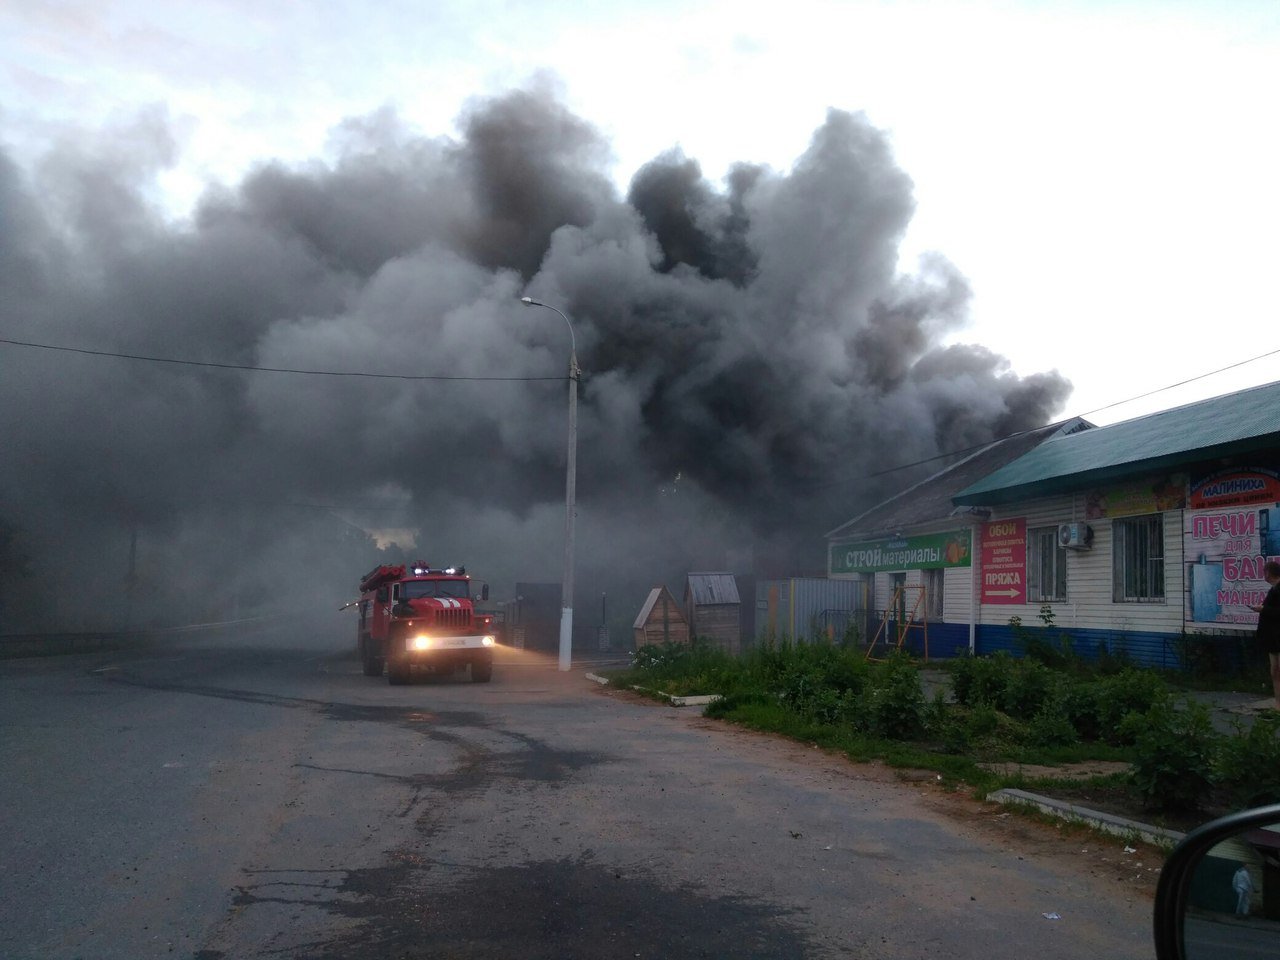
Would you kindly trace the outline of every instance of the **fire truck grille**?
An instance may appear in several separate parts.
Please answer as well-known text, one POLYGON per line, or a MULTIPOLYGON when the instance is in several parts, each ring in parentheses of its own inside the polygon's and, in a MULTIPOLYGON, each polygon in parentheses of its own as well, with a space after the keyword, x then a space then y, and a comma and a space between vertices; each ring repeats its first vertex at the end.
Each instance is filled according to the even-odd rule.
POLYGON ((443 609, 436 611, 436 624, 441 627, 452 628, 465 628, 469 626, 469 610, 455 608, 453 609, 443 609))

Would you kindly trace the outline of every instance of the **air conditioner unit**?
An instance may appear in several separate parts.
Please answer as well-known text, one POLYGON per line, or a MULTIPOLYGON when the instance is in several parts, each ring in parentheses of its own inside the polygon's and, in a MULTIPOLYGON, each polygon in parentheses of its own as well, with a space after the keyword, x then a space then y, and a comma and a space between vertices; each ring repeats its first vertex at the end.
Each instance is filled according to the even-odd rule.
POLYGON ((1058 530, 1058 544, 1064 548, 1080 550, 1090 549, 1093 537, 1093 529, 1086 523, 1068 523, 1059 525, 1058 530))

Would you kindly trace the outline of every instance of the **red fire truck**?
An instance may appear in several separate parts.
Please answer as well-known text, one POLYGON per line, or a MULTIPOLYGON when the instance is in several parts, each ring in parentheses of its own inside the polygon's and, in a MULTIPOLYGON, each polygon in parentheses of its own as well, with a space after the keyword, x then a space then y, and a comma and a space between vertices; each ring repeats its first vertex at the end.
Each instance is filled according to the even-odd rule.
POLYGON ((358 649, 365 676, 381 676, 385 665, 389 682, 394 685, 408 683, 415 667, 434 672, 451 672, 468 665, 472 682, 488 682, 491 678, 495 640, 491 615, 476 613, 474 601, 488 599, 488 584, 482 584, 479 597, 472 596, 473 584, 464 567, 434 568, 423 562, 410 565, 380 565, 361 578, 359 600, 345 606, 359 606, 358 649))

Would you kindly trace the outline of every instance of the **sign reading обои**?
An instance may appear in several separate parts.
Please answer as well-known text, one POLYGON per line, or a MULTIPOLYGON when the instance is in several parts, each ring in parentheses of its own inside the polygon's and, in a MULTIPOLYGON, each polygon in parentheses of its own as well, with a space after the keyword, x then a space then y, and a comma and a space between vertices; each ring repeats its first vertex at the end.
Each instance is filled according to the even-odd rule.
POLYGON ((970 530, 962 529, 946 532, 855 543, 832 544, 830 548, 830 573, 865 573, 970 566, 970 530))
POLYGON ((980 602, 984 604, 1022 604, 1026 602, 1026 578, 1027 558, 1025 517, 988 522, 983 529, 981 548, 981 568, 982 572, 980 602))

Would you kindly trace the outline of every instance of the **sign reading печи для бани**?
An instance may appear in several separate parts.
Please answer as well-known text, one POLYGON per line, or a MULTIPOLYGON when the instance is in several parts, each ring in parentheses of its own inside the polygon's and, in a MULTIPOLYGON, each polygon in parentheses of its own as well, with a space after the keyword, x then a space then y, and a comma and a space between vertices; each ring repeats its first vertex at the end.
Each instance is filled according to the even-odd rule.
POLYGON ((940 533, 925 534, 852 543, 835 543, 830 546, 829 566, 831 574, 848 573, 867 573, 969 566, 971 562, 971 537, 968 528, 940 533))
POLYGON ((1266 560, 1280 557, 1280 476, 1271 469, 1256 468, 1248 470, 1224 470, 1191 483, 1188 509, 1183 513, 1187 585, 1184 618, 1189 626, 1253 629, 1259 616, 1249 608, 1261 604, 1269 588, 1263 570, 1266 560))

